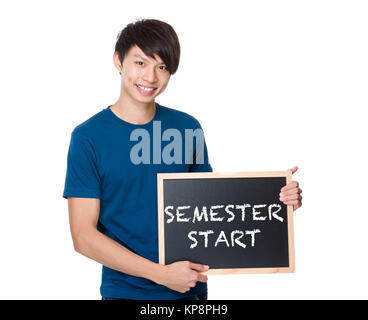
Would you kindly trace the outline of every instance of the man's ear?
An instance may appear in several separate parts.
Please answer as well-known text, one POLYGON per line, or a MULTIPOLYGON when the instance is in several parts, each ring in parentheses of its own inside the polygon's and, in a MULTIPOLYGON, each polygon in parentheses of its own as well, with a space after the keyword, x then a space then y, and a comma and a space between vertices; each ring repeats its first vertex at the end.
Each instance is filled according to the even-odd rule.
POLYGON ((117 69, 121 75, 122 65, 119 58, 118 52, 114 52, 113 59, 114 64, 117 69))

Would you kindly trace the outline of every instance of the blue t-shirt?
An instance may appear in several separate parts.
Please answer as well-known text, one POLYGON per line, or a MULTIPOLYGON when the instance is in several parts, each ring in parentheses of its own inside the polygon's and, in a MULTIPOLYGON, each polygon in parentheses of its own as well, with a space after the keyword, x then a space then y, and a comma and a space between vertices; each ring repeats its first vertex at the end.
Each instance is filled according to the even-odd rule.
MULTIPOLYGON (((193 164, 186 162, 184 147, 185 129, 201 129, 200 123, 187 113, 162 106, 156 103, 156 112, 152 121, 143 125, 137 125, 129 123, 121 119, 112 112, 109 106, 75 128, 72 133, 68 154, 66 178, 63 197, 100 198, 100 211, 97 229, 133 252, 158 264, 158 223, 157 200, 157 173, 182 172, 211 172, 212 168, 208 160, 206 144, 201 148, 204 161, 196 164, 196 144, 194 139, 192 145, 193 164), (182 147, 182 161, 176 161, 169 165, 167 161, 157 161, 157 152, 154 161, 153 124, 160 124, 162 134, 167 129, 177 129, 183 138, 182 147), (149 148, 145 149, 145 163, 134 164, 131 157, 132 148, 142 141, 144 137, 131 141, 131 133, 137 129, 142 129, 134 132, 146 131, 150 138, 149 148), (149 163, 147 163, 147 150, 149 150, 149 163)), ((103 266, 100 292, 103 297, 135 299, 178 299, 202 293, 207 290, 207 284, 199 281, 195 287, 183 294, 144 278, 132 276, 103 266)), ((171 142, 161 140, 161 150, 171 142)), ((137 155, 142 156, 143 150, 137 155)), ((157 139, 155 145, 157 151, 157 139)))

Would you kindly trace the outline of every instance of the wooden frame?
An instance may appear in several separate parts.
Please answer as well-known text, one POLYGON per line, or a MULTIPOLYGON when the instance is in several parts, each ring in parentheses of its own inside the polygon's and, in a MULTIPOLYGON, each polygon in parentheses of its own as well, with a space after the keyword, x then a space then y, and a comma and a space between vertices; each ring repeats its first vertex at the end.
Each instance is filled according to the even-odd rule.
MULTIPOLYGON (((290 183, 292 179, 292 175, 291 171, 273 171, 269 172, 241 172, 227 173, 213 172, 173 173, 165 173, 157 174, 158 208, 159 259, 159 263, 163 265, 165 261, 164 222, 164 205, 163 182, 166 179, 182 179, 205 178, 207 179, 212 178, 244 178, 251 177, 249 178, 260 177, 286 177, 286 184, 290 183)), ((232 274, 255 273, 291 273, 295 272, 294 234, 293 211, 293 205, 287 205, 288 236, 289 254, 289 267, 271 268, 249 268, 227 269, 211 269, 206 272, 202 274, 232 274)))

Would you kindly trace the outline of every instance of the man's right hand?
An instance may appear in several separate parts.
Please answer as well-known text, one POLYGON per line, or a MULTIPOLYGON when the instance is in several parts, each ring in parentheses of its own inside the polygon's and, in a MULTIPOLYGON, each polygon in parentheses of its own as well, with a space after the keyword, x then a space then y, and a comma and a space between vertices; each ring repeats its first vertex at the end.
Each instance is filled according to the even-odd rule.
POLYGON ((193 263, 189 261, 179 261, 172 264, 163 266, 163 271, 158 282, 158 283, 178 292, 184 293, 190 290, 191 288, 196 286, 197 281, 206 282, 208 281, 207 275, 200 273, 203 272, 208 271, 209 267, 204 265, 200 264, 193 263))

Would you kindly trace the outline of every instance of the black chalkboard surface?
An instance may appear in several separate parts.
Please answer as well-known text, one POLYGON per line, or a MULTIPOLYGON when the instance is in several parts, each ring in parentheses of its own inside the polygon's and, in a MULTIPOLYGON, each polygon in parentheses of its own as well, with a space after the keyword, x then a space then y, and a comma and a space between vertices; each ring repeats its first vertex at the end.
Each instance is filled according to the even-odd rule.
POLYGON ((158 174, 158 198, 159 262, 163 264, 168 264, 178 261, 188 260, 192 262, 210 265, 210 270, 206 273, 264 273, 295 272, 294 253, 292 207, 284 205, 279 199, 280 189, 291 180, 291 171, 276 172, 209 173, 178 173, 158 174))

